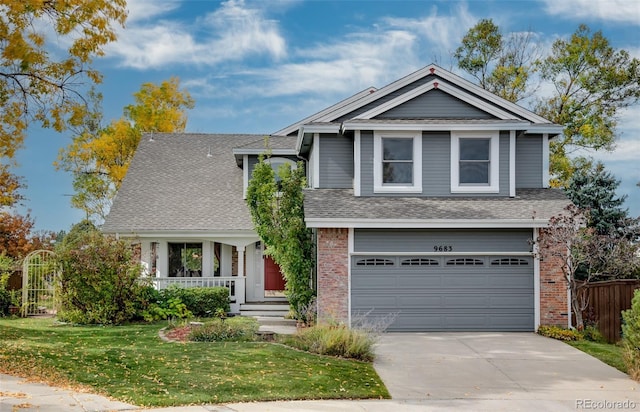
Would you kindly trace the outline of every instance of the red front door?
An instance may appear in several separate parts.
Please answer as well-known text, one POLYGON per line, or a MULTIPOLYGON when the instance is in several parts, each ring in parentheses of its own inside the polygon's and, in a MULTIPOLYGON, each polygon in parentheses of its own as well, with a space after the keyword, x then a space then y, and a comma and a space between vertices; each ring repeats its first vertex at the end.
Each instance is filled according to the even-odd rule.
POLYGON ((285 281, 280 270, 280 268, 273 260, 270 256, 264 256, 264 277, 265 291, 281 291, 285 289, 285 281))

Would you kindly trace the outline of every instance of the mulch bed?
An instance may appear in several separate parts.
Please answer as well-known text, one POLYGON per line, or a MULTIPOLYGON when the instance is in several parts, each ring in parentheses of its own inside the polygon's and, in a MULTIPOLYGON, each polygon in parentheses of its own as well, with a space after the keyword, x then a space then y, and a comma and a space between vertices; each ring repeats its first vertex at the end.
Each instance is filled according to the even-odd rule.
POLYGON ((191 325, 185 326, 180 326, 167 330, 163 330, 164 335, 167 340, 178 342, 186 342, 189 340, 188 337, 191 331, 191 325))

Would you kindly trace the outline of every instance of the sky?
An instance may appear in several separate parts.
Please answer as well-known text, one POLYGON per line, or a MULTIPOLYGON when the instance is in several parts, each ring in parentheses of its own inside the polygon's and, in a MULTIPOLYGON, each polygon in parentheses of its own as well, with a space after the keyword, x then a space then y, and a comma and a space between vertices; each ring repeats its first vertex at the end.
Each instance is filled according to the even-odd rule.
MULTIPOLYGON (((158 83, 176 75, 197 103, 190 112, 186 131, 208 133, 272 133, 370 86, 381 87, 433 62, 462 76, 451 57, 465 33, 481 19, 490 18, 506 33, 530 31, 536 43, 546 51, 557 38, 567 38, 584 22, 594 31, 600 30, 615 49, 626 49, 632 57, 640 58, 640 3, 636 0, 416 1, 350 0, 336 1, 312 0, 231 0, 227 1, 189 0, 128 0, 129 15, 125 29, 118 29, 118 40, 105 48, 105 56, 95 60, 95 66, 105 77, 99 89, 104 95, 103 107, 105 122, 121 117, 123 107, 133 102, 133 94, 146 82, 158 83)), ((67 230, 84 217, 84 213, 71 207, 72 177, 53 167, 59 150, 71 142, 71 135, 32 127, 17 160, 20 166, 13 171, 23 178, 28 187, 23 192, 27 199, 18 212, 30 211, 36 230, 67 230)), ((640 216, 640 147, 640 104, 622 112, 619 119, 617 148, 611 153, 593 153, 621 182, 618 194, 628 196, 625 205, 633 216, 640 216)), ((543 98, 545 85, 538 92, 543 98)))

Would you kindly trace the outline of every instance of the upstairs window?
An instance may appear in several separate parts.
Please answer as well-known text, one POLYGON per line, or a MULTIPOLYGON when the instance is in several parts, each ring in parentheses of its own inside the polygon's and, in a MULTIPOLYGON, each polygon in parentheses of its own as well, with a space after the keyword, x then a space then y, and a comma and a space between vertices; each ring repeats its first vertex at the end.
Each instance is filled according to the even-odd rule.
POLYGON ((499 193, 499 132, 484 132, 472 133, 452 132, 451 143, 451 193, 499 193))
POLYGON ((422 159, 421 148, 422 144, 420 132, 391 132, 387 133, 378 132, 374 133, 374 192, 383 193, 422 192, 422 170, 421 163, 422 159))

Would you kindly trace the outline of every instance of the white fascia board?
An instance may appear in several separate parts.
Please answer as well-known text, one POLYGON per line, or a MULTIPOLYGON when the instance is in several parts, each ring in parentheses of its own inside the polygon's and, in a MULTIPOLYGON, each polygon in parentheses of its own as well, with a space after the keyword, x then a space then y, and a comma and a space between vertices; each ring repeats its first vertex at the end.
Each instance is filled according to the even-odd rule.
POLYGON ((256 232, 252 230, 218 231, 213 230, 207 231, 188 230, 186 231, 143 231, 119 232, 120 237, 135 238, 152 238, 168 240, 174 239, 178 240, 183 239, 196 239, 221 241, 221 239, 234 239, 239 240, 243 239, 250 240, 260 240, 256 232))
POLYGON ((494 103, 535 123, 549 123, 549 120, 542 117, 514 103, 500 97, 465 79, 436 65, 431 65, 435 70, 434 74, 474 93, 494 103))
POLYGON ((235 155, 257 155, 269 152, 273 155, 297 155, 297 151, 294 149, 273 149, 263 148, 259 149, 253 148, 254 149, 248 148, 240 148, 236 149, 233 149, 232 152, 235 155))
POLYGON ((477 228, 538 228, 548 226, 549 221, 545 219, 488 219, 484 220, 464 219, 439 220, 407 219, 342 219, 320 218, 306 218, 305 220, 307 227, 314 228, 387 228, 391 229, 396 228, 436 228, 440 229, 477 228))
POLYGON ((347 98, 304 119, 274 133, 272 135, 282 136, 286 136, 291 133, 300 128, 302 125, 316 121, 317 119, 343 107, 351 104, 373 93, 377 90, 375 87, 370 87, 347 98))
POLYGON ((465 102, 481 110, 504 120, 512 119, 515 117, 510 113, 500 109, 495 106, 464 92, 457 88, 438 80, 435 80, 418 87, 355 117, 355 119, 371 119, 410 100, 415 98, 427 92, 435 89, 440 90, 465 102))
POLYGON ((331 121, 350 112, 391 93, 419 79, 431 74, 430 69, 435 66, 427 66, 396 81, 366 96, 359 100, 344 106, 326 115, 315 120, 316 121, 331 121))
POLYGON ((525 134, 542 134, 546 133, 552 135, 559 135, 563 133, 565 127, 558 125, 548 125, 550 124, 543 125, 539 125, 533 124, 526 127, 525 134))
POLYGON ((381 123, 373 122, 369 123, 363 122, 353 122, 345 121, 343 124, 343 131, 360 130, 395 131, 483 131, 506 130, 516 129, 521 130, 530 126, 521 122, 505 123, 470 124, 448 123, 445 122, 436 124, 432 123, 427 123, 418 121, 409 123, 381 123))
POLYGON ((331 125, 327 124, 325 125, 306 125, 300 126, 297 138, 296 145, 296 153, 300 153, 301 148, 303 140, 305 134, 309 134, 326 133, 330 134, 337 133, 335 134, 341 133, 341 127, 339 124, 331 125))
POLYGON ((301 127, 305 133, 338 133, 340 130, 340 125, 336 123, 337 124, 319 124, 305 125, 301 126, 301 127))

